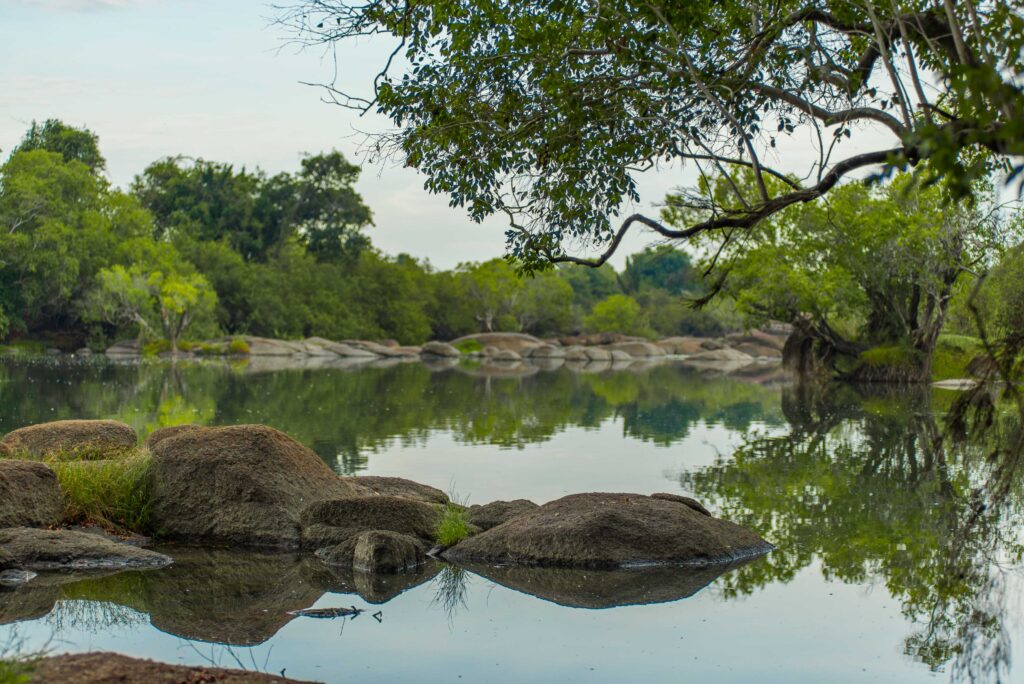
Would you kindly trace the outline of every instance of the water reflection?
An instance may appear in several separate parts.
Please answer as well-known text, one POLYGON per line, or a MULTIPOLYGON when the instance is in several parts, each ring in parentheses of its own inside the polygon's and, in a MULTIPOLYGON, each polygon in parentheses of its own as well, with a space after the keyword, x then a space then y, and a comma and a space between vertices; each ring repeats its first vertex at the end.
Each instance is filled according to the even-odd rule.
POLYGON ((186 423, 211 424, 268 423, 311 446, 340 472, 351 475, 367 466, 367 455, 394 442, 423 443, 435 431, 450 431, 460 443, 518 447, 545 441, 571 426, 596 427, 610 419, 621 418, 627 436, 659 444, 672 444, 685 438, 700 420, 718 422, 732 430, 745 430, 755 423, 782 424, 777 388, 726 378, 703 378, 697 371, 672 364, 618 371, 578 373, 565 368, 508 377, 465 364, 437 369, 415 361, 350 368, 289 369, 255 373, 251 367, 212 362, 148 362, 120 364, 101 359, 79 361, 47 358, 27 361, 0 359, 0 433, 31 423, 57 419, 101 417, 124 420, 144 434, 162 426, 186 423))
POLYGON ((731 520, 754 527, 779 547, 763 563, 747 566, 723 579, 721 586, 725 596, 749 595, 772 583, 789 581, 801 570, 817 562, 825 579, 864 585, 883 583, 914 627, 904 641, 904 652, 938 671, 951 664, 954 678, 976 681, 1000 681, 1009 673, 1010 649, 1007 575, 1019 573, 1024 546, 1020 533, 1022 518, 1019 450, 1002 448, 995 433, 954 438, 936 415, 949 408, 950 396, 924 388, 902 389, 805 386, 784 389, 782 404, 791 428, 786 435, 752 436, 738 449, 710 467, 682 474, 680 483, 731 520))
MULTIPOLYGON (((778 547, 765 558, 721 574, 660 569, 640 574, 428 565, 419 574, 384 578, 337 573, 313 558, 173 550, 177 563, 167 570, 61 580, 47 577, 0 595, 0 624, 22 621, 82 633, 120 624, 137 630, 139 621, 190 640, 245 646, 266 643, 296 627, 294 611, 316 605, 383 604, 385 630, 421 636, 427 611, 440 611, 453 627, 502 623, 501 638, 529 640, 543 614, 552 626, 549 638, 560 637, 562 624, 608 626, 587 647, 616 654, 621 633, 635 634, 639 648, 657 640, 666 663, 676 663, 665 634, 699 606, 715 602, 706 615, 741 615, 754 620, 741 650, 780 638, 796 650, 819 606, 840 585, 860 591, 843 628, 886 639, 853 659, 884 663, 900 680, 943 670, 957 680, 1012 681, 1012 647, 1021 645, 1016 606, 1020 600, 1023 508, 1019 413, 1002 406, 957 435, 944 421, 956 395, 924 388, 862 388, 822 385, 774 385, 767 370, 762 383, 709 375, 672 364, 622 371, 580 372, 564 367, 525 374, 443 364, 395 363, 382 367, 259 370, 222 364, 114 364, 101 360, 79 363, 49 360, 0 362, 0 432, 45 419, 116 416, 144 432, 173 423, 269 422, 312 446, 341 472, 354 473, 380 454, 398 461, 393 446, 441 443, 440 448, 415 452, 421 470, 385 473, 411 476, 436 470, 442 457, 455 473, 475 468, 491 479, 519 476, 512 496, 545 499, 551 490, 537 473, 539 462, 570 462, 543 472, 570 492, 589 488, 591 470, 606 469, 607 482, 636 482, 645 468, 655 491, 665 491, 667 470, 681 492, 694 495, 717 514, 751 527, 778 547), (490 605, 467 597, 489 595, 491 583, 514 590, 516 616, 489 615, 490 605), (693 455, 703 438, 720 454, 704 465, 693 455), (495 470, 499 462, 529 462, 529 473, 495 470), (449 438, 473 449, 451 458, 449 438), (596 449, 608 452, 567 458, 564 452, 596 449), (404 606, 405 627, 396 625, 397 604, 404 606), (563 608, 621 607, 598 613, 563 608), (874 623, 859 611, 871 604, 874 623), (571 614, 590 613, 589 624, 571 614), (670 458, 649 458, 654 449, 670 458), (783 592, 785 604, 770 602, 783 592)), ((814 681, 811 658, 777 681, 814 681)), ((830 661, 857 648, 848 637, 830 645, 830 661)), ((444 639, 432 633, 419 642, 429 656, 444 639)), ((731 650, 738 624, 721 627, 731 650)))
POLYGON ((158 630, 186 639, 235 646, 254 646, 265 642, 327 594, 339 595, 340 606, 355 596, 370 604, 385 604, 404 592, 431 582, 432 604, 441 608, 451 621, 466 605, 467 580, 470 572, 513 590, 565 606, 591 608, 669 602, 689 597, 735 565, 706 568, 664 567, 617 572, 547 568, 460 567, 431 560, 410 574, 374 575, 325 565, 311 555, 172 548, 160 549, 176 560, 170 567, 149 571, 129 571, 101 576, 48 573, 24 585, 0 593, 0 625, 45 618, 58 634, 70 632, 98 633, 116 627, 131 627, 147 621, 158 630))

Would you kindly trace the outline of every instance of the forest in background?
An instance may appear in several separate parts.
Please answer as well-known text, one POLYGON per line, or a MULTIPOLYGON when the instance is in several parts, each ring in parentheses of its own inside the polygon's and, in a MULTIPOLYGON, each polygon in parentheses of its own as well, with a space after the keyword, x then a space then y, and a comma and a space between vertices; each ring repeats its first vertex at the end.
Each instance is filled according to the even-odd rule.
MULTIPOLYGON (((393 339, 405 345, 487 331, 521 331, 541 336, 604 331, 651 337, 682 335, 714 336, 776 320, 795 325, 867 368, 912 365, 929 375, 931 354, 941 341, 967 359, 977 351, 975 312, 967 305, 979 277, 989 275, 973 303, 1001 331, 1024 329, 1018 319, 1024 303, 1020 213, 1004 212, 981 184, 975 204, 950 203, 939 187, 920 187, 906 174, 874 187, 852 182, 834 191, 828 202, 812 202, 785 210, 739 239, 719 245, 713 240, 696 241, 693 253, 664 243, 629 256, 623 269, 566 264, 522 276, 513 261, 500 258, 441 271, 409 254, 385 255, 370 242, 373 213, 353 187, 361 170, 336 151, 303 157, 296 171, 272 175, 216 162, 178 157, 157 160, 144 169, 127 189, 114 188, 105 178, 105 162, 95 133, 52 120, 33 124, 0 170, 0 343, 37 342, 67 350, 87 345, 99 350, 120 339, 177 342, 243 334, 282 338, 393 339)), ((686 198, 668 196, 662 219, 682 225, 695 218, 686 198)), ((703 192, 726 197, 755 186, 749 177, 747 188, 709 179, 703 192)))
POLYGON ((689 301, 702 293, 701 277, 688 253, 662 244, 631 256, 623 270, 566 266, 522 277, 511 262, 498 258, 442 271, 409 254, 386 255, 374 247, 368 234, 373 214, 353 187, 361 170, 336 152, 305 156, 296 172, 273 174, 202 160, 166 157, 147 166, 127 190, 114 187, 104 178, 105 164, 96 134, 52 119, 32 127, 0 168, 0 283, 0 343, 34 339, 67 350, 87 345, 100 349, 118 339, 182 340, 241 334, 283 338, 393 339, 407 345, 483 331, 521 331, 539 335, 613 331, 642 336, 716 335, 743 327, 741 317, 726 298, 697 311, 689 301))

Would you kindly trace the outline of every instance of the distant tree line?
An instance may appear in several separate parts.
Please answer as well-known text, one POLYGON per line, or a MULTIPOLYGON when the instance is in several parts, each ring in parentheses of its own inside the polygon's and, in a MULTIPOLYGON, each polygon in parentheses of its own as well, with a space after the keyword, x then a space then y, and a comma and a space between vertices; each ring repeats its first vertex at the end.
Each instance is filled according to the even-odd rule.
POLYGON ((87 343, 99 346, 124 338, 177 341, 240 334, 293 338, 307 337, 393 339, 408 344, 480 331, 522 331, 540 335, 612 331, 638 335, 719 334, 743 326, 729 299, 697 311, 690 300, 703 294, 702 279, 687 253, 663 244, 631 256, 623 270, 566 266, 524 277, 505 259, 463 264, 447 272, 407 254, 388 256, 375 249, 365 231, 372 225, 372 213, 354 187, 361 170, 335 151, 305 157, 296 172, 272 175, 217 162, 171 157, 152 162, 126 190, 114 187, 104 178, 105 164, 95 133, 52 120, 33 125, 0 168, 0 340, 34 337, 67 349, 87 343))

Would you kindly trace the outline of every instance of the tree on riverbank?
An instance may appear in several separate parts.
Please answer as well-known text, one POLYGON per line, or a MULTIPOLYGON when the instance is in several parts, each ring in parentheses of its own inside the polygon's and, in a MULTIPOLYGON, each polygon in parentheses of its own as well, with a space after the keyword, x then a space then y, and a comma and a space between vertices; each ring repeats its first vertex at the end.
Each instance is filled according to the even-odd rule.
MULTIPOLYGON (((862 380, 927 380, 931 375, 931 360, 960 278, 985 271, 1003 251, 1021 239, 1021 216, 1002 216, 989 188, 977 187, 975 204, 951 202, 946 190, 938 186, 923 187, 911 174, 902 174, 883 186, 850 183, 834 190, 827 200, 790 208, 761 223, 742 236, 718 246, 710 237, 703 268, 721 289, 735 298, 740 309, 755 320, 783 320, 795 324, 797 333, 790 339, 789 360, 795 368, 809 373, 822 368, 854 372, 862 380)), ((704 195, 716 197, 706 204, 738 202, 757 194, 749 173, 736 184, 721 176, 703 187, 704 195)), ((711 209, 695 210, 695 198, 670 195, 664 217, 668 224, 685 225, 699 219, 711 209)))
POLYGON ((1015 2, 881 2, 690 2, 494 2, 301 0, 281 10, 280 20, 301 44, 322 47, 370 36, 391 38, 394 52, 364 93, 341 92, 332 82, 325 89, 339 105, 386 115, 396 128, 375 138, 373 150, 425 173, 427 189, 447 196, 477 221, 493 215, 508 216, 507 249, 528 271, 555 262, 605 263, 631 226, 644 226, 674 240, 707 233, 727 242, 788 207, 820 198, 856 171, 884 172, 928 161, 927 175, 942 179, 956 197, 969 193, 973 182, 1000 168, 1018 177, 1024 148, 1024 21, 1015 2), (621 217, 640 198, 635 173, 673 160, 699 168, 698 176, 752 173, 756 194, 742 203, 715 205, 707 218, 674 228, 644 213, 621 217), (776 143, 797 132, 812 141, 814 154, 789 155, 776 143), (804 168, 793 177, 769 166, 767 158, 780 155, 804 168), (597 259, 581 259, 567 251, 577 245, 601 251, 597 259), (870 148, 851 150, 847 139, 872 141, 870 148))
MULTIPOLYGON (((496 329, 546 335, 576 332, 599 301, 628 289, 635 291, 646 314, 658 310, 656 333, 670 335, 700 331, 689 317, 659 313, 683 308, 678 276, 688 277, 689 256, 664 246, 638 254, 622 279, 610 266, 596 270, 570 266, 524 278, 509 261, 498 259, 441 272, 406 254, 390 257, 375 250, 365 232, 372 214, 354 188, 359 169, 335 151, 306 157, 297 172, 272 175, 209 161, 166 158, 148 166, 127 194, 111 187, 101 174, 103 163, 95 133, 51 120, 33 127, 0 170, 0 341, 10 335, 45 339, 49 345, 73 351, 87 343, 98 348, 123 338, 166 339, 173 348, 181 335, 251 334, 275 337, 390 338, 410 344, 496 329)), ((740 325, 738 321, 717 316, 716 334, 740 325)))

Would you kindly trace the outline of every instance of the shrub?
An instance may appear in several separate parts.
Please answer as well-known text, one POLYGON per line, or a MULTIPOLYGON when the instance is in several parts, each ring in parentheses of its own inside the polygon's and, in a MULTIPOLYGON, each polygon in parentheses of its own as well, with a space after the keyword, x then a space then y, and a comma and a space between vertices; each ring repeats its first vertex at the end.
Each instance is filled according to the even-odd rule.
POLYGON ((250 347, 244 339, 236 338, 229 343, 227 350, 229 354, 244 355, 250 354, 250 347))
POLYGON ((168 352, 172 349, 169 341, 164 339, 156 340, 145 343, 142 350, 143 356, 155 356, 159 354, 168 352))
POLYGON ((484 347, 480 341, 473 339, 468 339, 459 342, 453 345, 461 354, 468 354, 480 352, 484 347))
POLYGON ((980 340, 974 337, 959 335, 941 335, 932 356, 932 380, 939 380, 969 377, 968 367, 974 357, 983 351, 980 340))
POLYGON ((645 315, 639 303, 631 297, 619 294, 608 297, 595 305, 590 315, 586 316, 583 322, 584 328, 589 332, 595 333, 602 332, 616 332, 628 335, 650 336, 651 332, 645 315))
POLYGON ((874 367, 915 367, 920 364, 920 356, 915 350, 899 345, 879 346, 861 352, 859 359, 865 364, 874 367))

